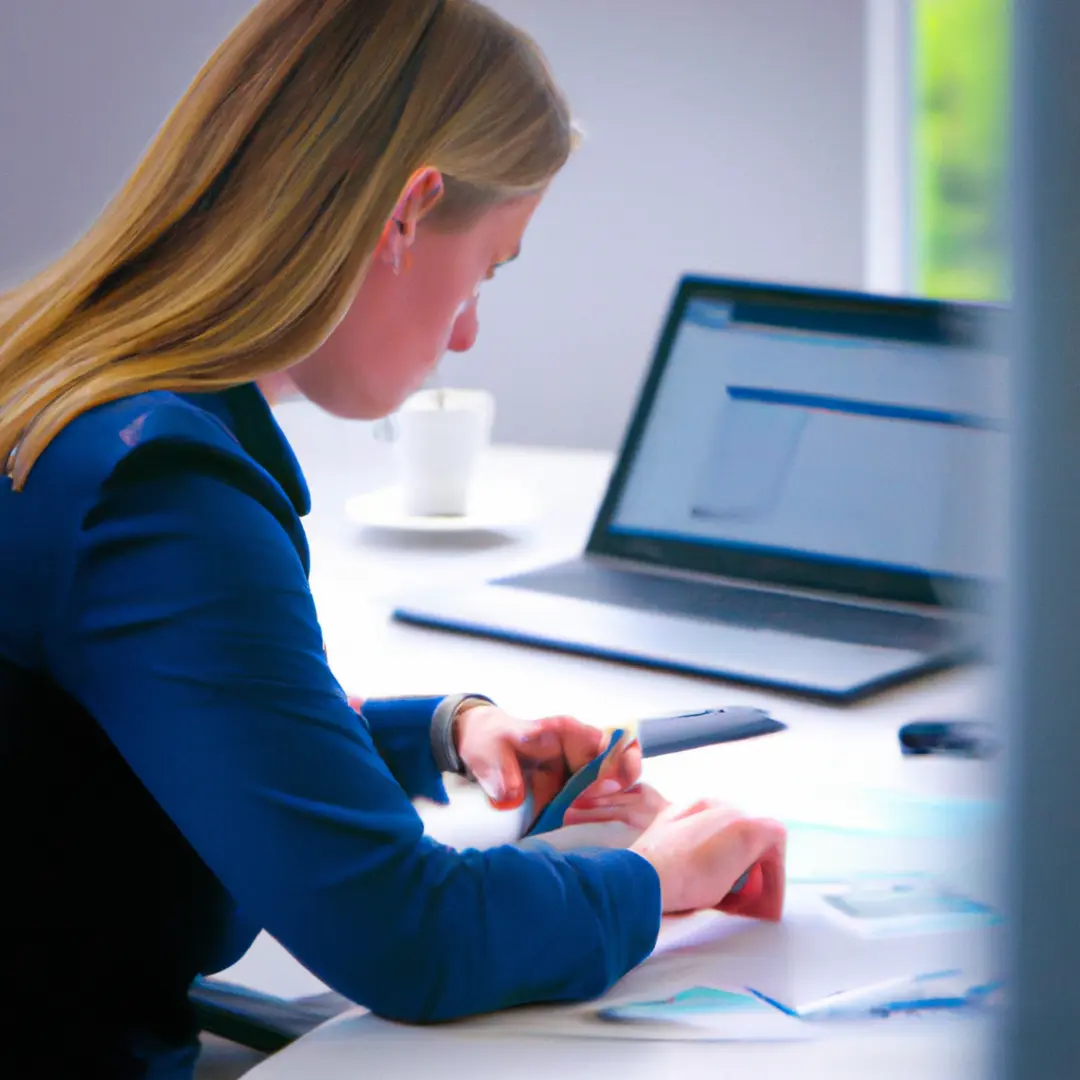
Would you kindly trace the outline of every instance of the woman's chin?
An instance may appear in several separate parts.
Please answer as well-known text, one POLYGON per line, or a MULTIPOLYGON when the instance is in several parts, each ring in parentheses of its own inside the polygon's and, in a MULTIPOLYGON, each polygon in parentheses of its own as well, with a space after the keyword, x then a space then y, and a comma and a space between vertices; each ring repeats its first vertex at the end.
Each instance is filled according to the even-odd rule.
POLYGON ((316 385, 305 385, 303 381, 297 380, 296 395, 310 402, 324 412, 339 419, 362 421, 373 421, 381 419, 396 411, 404 399, 388 395, 380 395, 352 393, 343 392, 339 387, 328 387, 316 385))

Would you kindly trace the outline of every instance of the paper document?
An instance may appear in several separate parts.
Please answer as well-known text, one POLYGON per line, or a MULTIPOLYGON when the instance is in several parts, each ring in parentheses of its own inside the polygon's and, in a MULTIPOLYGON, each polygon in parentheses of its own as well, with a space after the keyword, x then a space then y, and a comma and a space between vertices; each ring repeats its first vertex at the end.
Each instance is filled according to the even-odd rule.
MULTIPOLYGON (((948 973, 948 995, 956 999, 958 986, 992 985, 1000 920, 989 907, 932 878, 905 877, 791 884, 787 914, 781 924, 768 924, 711 912, 666 921, 654 954, 597 1001, 580 1005, 529 1007, 462 1022, 466 1026, 518 1034, 657 1040, 765 1041, 815 1038, 823 1032, 822 1024, 800 1016, 799 1009, 870 987, 895 989, 895 1000, 911 1000, 922 991, 925 973, 948 973)), ((864 1011, 868 1023, 892 998, 881 997, 864 1011)), ((963 1004, 924 994, 928 1009, 963 1004)))
POLYGON ((530 1007, 461 1022, 459 1026, 473 1030, 493 1030, 511 1034, 658 1041, 771 1042, 812 1039, 816 1033, 812 1025, 788 1014, 742 988, 693 987, 663 998, 627 1002, 611 1006, 530 1007))
POLYGON ((807 888, 816 888, 822 902, 824 914, 846 929, 863 937, 877 938, 975 931, 996 926, 1002 921, 999 913, 989 905, 931 876, 906 875, 902 877, 873 877, 837 883, 807 884, 807 888))

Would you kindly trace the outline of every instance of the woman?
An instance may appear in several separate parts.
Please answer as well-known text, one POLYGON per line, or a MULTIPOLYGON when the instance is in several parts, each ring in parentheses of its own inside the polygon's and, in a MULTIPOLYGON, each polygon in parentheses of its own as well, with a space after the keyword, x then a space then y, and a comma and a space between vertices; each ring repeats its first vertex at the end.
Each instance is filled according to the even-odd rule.
MULTIPOLYGON (((519 723, 479 696, 365 702, 357 713, 329 671, 307 581, 305 480, 266 403, 284 382, 338 416, 383 417, 421 383, 445 349, 467 350, 477 337, 477 288, 518 254, 530 217, 573 147, 568 111, 531 42, 472 0, 263 0, 205 66, 123 190, 68 255, 0 303, 0 520, 0 703, 8 913, 4 979, 19 989, 18 1044, 51 1055, 13 1076, 189 1076, 196 1036, 185 993, 193 976, 227 967, 265 927, 332 988, 388 1017, 423 1023, 534 1001, 581 999, 600 993, 653 948, 661 913, 718 905, 745 869, 783 846, 781 827, 707 805, 661 813, 630 851, 559 852, 512 847, 457 854, 425 838, 410 797, 444 798, 441 770, 478 776, 497 805, 520 805, 528 782, 541 806, 573 770, 601 750, 601 734, 567 717, 519 723)), ((639 762, 628 767, 579 809, 579 818, 620 816, 649 821, 660 803, 635 785, 639 762)))

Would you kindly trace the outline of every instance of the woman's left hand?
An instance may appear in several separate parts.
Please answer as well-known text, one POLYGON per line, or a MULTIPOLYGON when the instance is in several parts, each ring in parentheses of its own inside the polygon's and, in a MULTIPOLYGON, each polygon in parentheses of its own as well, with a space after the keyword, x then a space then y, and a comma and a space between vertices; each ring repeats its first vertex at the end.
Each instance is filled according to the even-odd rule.
MULTIPOLYGON (((476 704, 462 709, 455 721, 455 741, 460 758, 496 809, 515 809, 522 805, 531 790, 535 810, 538 814, 562 788, 570 777, 600 754, 606 747, 609 735, 569 716, 553 716, 533 721, 521 721, 493 705, 476 704)), ((608 798, 636 786, 641 772, 640 746, 634 742, 626 750, 611 757, 600 777, 584 794, 590 799, 608 798)))

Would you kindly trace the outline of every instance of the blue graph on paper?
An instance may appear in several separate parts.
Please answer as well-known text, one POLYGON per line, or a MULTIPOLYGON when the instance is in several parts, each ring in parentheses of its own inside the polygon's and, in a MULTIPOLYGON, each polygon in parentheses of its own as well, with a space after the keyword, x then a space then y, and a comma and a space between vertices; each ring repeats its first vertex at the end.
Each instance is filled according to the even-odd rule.
POLYGON ((998 422, 971 414, 826 395, 744 386, 728 386, 725 401, 708 450, 692 511, 693 517, 709 519, 745 519, 768 515, 778 504, 797 456, 805 430, 815 415, 843 416, 996 431, 998 422))

